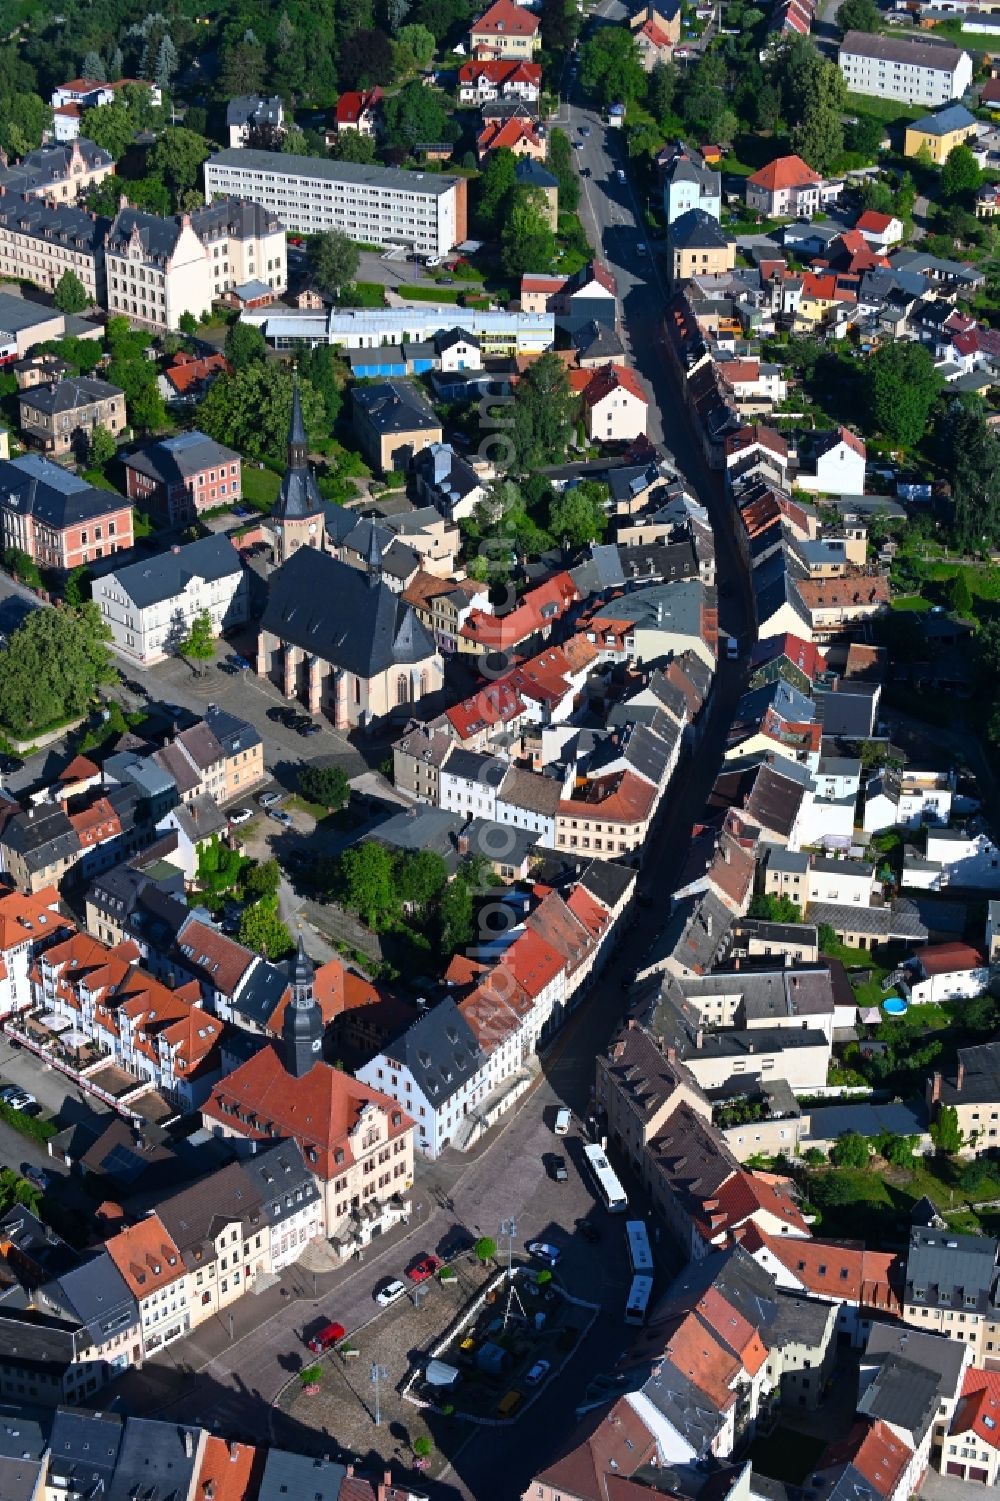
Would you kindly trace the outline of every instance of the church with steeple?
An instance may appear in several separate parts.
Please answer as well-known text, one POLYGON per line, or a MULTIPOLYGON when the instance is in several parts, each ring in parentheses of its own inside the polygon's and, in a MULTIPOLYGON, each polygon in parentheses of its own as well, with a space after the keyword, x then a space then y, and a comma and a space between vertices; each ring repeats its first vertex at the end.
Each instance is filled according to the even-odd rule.
POLYGON ((279 1035, 217 1083, 202 1110, 203 1124, 216 1135, 255 1141, 295 1140, 322 1193, 325 1232, 342 1256, 348 1256, 410 1213, 405 1195, 412 1186, 415 1123, 397 1102, 323 1059, 324 1014, 316 997, 314 967, 300 938, 285 995, 279 1035))
POLYGON ((308 444, 302 415, 299 389, 297 381, 293 393, 287 464, 280 489, 271 516, 271 526, 274 536, 274 561, 279 566, 290 558, 297 549, 307 546, 322 550, 325 546, 325 509, 308 456, 308 444))
POLYGON ((288 448, 288 463, 271 519, 274 532, 276 568, 267 579, 268 595, 258 639, 257 674, 270 679, 288 700, 343 731, 370 728, 394 715, 406 719, 415 703, 442 693, 444 668, 434 638, 403 599, 383 578, 381 544, 374 524, 363 570, 333 557, 326 543, 326 510, 310 466, 298 389, 294 392, 288 448))

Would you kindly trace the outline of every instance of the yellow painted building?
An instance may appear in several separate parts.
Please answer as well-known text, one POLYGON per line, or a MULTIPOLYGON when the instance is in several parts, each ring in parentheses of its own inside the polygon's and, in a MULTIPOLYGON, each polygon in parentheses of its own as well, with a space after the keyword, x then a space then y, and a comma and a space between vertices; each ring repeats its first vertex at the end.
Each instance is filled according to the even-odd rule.
POLYGON ((976 134, 976 119, 962 104, 954 104, 933 114, 929 114, 906 126, 904 145, 904 154, 908 157, 915 157, 926 147, 932 161, 939 166, 943 165, 954 147, 965 143, 976 134))

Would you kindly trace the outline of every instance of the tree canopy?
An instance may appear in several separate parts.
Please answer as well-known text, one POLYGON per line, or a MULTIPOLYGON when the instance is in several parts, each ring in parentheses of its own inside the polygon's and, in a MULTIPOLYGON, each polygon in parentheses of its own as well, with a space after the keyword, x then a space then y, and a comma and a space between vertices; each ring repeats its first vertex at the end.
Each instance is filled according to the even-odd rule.
POLYGON ((511 196, 506 212, 501 238, 501 257, 503 268, 509 276, 519 277, 528 271, 547 272, 553 267, 556 245, 555 236, 550 226, 546 198, 540 189, 518 185, 511 196))
MULTIPOLYGON (((212 384, 199 410, 199 427, 210 436, 254 459, 270 459, 280 462, 285 458, 292 403, 293 374, 287 366, 270 361, 252 363, 230 374, 220 375, 212 384)), ((323 402, 306 379, 299 380, 302 415, 308 433, 317 436, 326 429, 323 402)))
POLYGON ((934 367, 933 357, 925 347, 915 342, 902 341, 879 345, 867 364, 867 380, 869 404, 877 429, 892 441, 911 448, 924 437, 931 410, 943 385, 942 378, 934 367))
POLYGON ((71 268, 67 268, 62 274, 54 292, 53 299, 55 306, 65 314, 80 314, 89 306, 91 301, 81 280, 71 268))
POLYGON ((634 103, 645 95, 647 85, 646 76, 637 44, 631 32, 625 26, 609 26, 596 30, 582 48, 580 75, 584 87, 596 95, 601 104, 608 105, 618 102, 626 104, 634 103))
POLYGON ((98 686, 115 682, 118 676, 107 645, 110 635, 95 604, 86 603, 77 608, 38 608, 9 637, 7 647, 0 652, 0 712, 5 728, 19 737, 85 713, 98 686))
POLYGON ((520 470, 524 472, 561 460, 573 435, 578 414, 578 402, 571 389, 565 365, 554 352, 547 352, 531 365, 516 387, 511 432, 520 470))
POLYGON ((310 237, 307 246, 307 254, 311 273, 317 288, 333 296, 339 296, 341 290, 353 280, 357 273, 360 262, 360 252, 348 236, 340 230, 328 230, 310 237))
POLYGON ((341 767, 313 763, 304 763, 298 773, 298 788, 307 799, 329 809, 340 809, 346 804, 350 796, 350 785, 346 774, 341 767))

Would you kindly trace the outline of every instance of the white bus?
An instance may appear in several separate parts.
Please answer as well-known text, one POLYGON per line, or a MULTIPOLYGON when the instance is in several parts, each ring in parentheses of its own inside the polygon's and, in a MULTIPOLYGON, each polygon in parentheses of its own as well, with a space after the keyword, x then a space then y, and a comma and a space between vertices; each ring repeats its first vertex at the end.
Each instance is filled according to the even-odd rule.
POLYGON ((645 1323, 653 1286, 653 1276, 637 1275, 633 1278, 628 1296, 624 1318, 627 1324, 641 1325, 645 1323))
POLYGON ((646 1226, 642 1220, 628 1220, 625 1226, 631 1269, 634 1275, 652 1276, 654 1266, 646 1226))
POLYGON ((627 1208, 627 1196, 617 1176, 612 1169, 602 1148, 596 1144, 587 1144, 584 1148, 584 1154, 603 1202, 610 1213, 623 1213, 627 1208))

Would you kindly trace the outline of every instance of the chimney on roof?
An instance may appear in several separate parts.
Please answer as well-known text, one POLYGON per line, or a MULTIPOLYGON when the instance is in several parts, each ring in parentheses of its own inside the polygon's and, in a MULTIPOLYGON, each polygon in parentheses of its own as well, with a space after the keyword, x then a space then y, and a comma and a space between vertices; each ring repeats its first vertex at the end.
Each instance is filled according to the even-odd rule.
POLYGON ((236 1440, 230 1439, 228 1443, 230 1462, 237 1462, 239 1455, 239 1445, 236 1440))
POLYGON ((194 1440, 192 1431, 189 1429, 184 1429, 184 1448, 186 1457, 190 1459, 194 1457, 194 1440))
POLYGON ((943 1079, 941 1072, 936 1071, 933 1076, 930 1097, 930 1102, 932 1105, 937 1103, 940 1099, 943 1079))
POLYGON ((956 1090, 961 1091, 964 1084, 965 1067, 964 1062, 960 1060, 957 1067, 956 1078, 956 1090))
POLYGON ((181 549, 179 545, 175 544, 171 547, 172 554, 177 555, 180 553, 181 549))
POLYGON ((695 1046, 697 1051, 701 1051, 703 1049, 704 1039, 704 1033, 703 1028, 699 1027, 696 1033, 695 1040, 695 1046))

